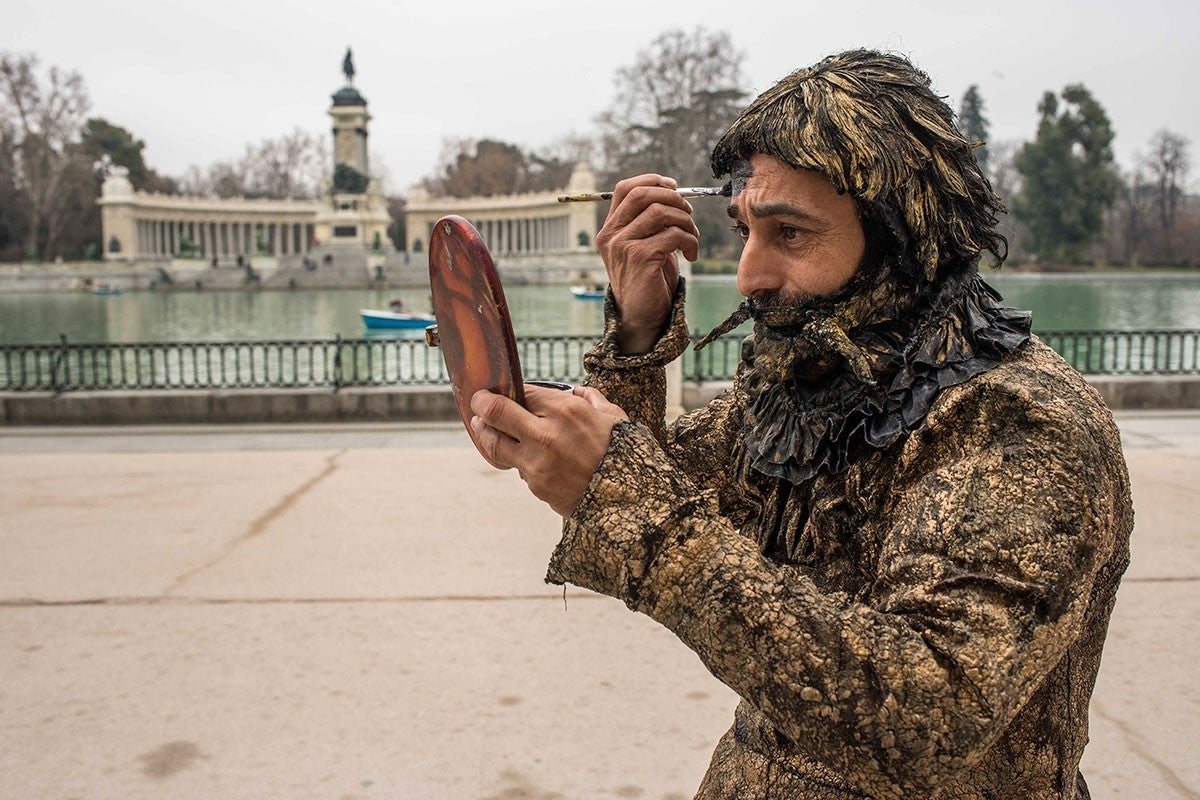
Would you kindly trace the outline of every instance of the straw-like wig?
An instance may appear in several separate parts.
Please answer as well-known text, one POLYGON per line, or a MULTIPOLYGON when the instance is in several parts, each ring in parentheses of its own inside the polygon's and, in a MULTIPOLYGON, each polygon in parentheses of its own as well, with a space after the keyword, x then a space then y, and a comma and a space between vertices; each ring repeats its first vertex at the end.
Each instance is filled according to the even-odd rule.
POLYGON ((901 252, 896 253, 900 267, 915 280, 928 282, 977 262, 984 250, 1003 260, 1007 251, 1006 239, 995 231, 996 215, 1004 209, 972 154, 972 146, 954 127, 952 109, 931 90, 929 77, 903 57, 866 50, 855 50, 827 57, 814 66, 794 72, 756 98, 720 138, 710 158, 715 176, 726 176, 754 153, 772 156, 795 168, 822 172, 838 190, 851 193, 865 215, 888 225, 901 252), (907 231, 895 229, 901 219, 907 231))

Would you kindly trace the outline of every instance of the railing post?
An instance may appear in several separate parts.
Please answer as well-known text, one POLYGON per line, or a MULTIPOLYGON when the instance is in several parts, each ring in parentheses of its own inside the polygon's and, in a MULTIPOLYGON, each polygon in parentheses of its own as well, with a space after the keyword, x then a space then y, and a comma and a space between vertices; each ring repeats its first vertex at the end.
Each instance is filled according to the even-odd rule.
POLYGON ((66 373, 66 367, 68 347, 68 340, 65 334, 60 333, 60 346, 52 365, 51 380, 51 384, 53 391, 57 394, 62 392, 61 386, 65 384, 67 378, 69 377, 66 373), (64 381, 60 384, 59 377, 59 371, 61 366, 64 371, 64 381))
POLYGON ((342 351, 341 353, 342 338, 339 332, 336 337, 335 342, 335 349, 333 367, 333 376, 334 392, 337 393, 342 385, 342 351))

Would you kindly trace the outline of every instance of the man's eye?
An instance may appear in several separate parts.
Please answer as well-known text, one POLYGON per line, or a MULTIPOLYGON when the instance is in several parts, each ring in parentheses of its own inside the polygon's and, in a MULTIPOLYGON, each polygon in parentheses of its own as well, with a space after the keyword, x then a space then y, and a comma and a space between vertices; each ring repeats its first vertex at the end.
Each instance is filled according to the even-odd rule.
POLYGON ((736 223, 729 228, 744 241, 748 240, 749 231, 746 225, 740 223, 736 223))
POLYGON ((787 241, 793 241, 799 237, 801 233, 800 229, 793 226, 783 225, 780 230, 782 238, 787 241))

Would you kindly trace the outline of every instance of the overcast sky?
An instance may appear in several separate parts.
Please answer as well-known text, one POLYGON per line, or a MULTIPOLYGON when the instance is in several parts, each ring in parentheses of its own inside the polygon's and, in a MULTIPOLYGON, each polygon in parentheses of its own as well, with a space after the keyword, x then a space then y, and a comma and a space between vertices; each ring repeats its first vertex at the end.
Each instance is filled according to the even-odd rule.
POLYGON ((615 71, 632 63, 659 33, 673 28, 727 30, 743 59, 750 90, 761 91, 792 70, 839 50, 862 46, 904 53, 932 76, 936 90, 957 104, 969 84, 978 83, 992 127, 992 141, 1031 139, 1035 133, 1041 93, 1082 81, 1107 110, 1117 135, 1113 146, 1119 164, 1128 169, 1157 129, 1166 128, 1190 139, 1193 164, 1189 186, 1200 187, 1200 107, 1195 86, 1200 72, 1200 4, 1194 0, 998 0, 978 2, 833 0, 826 2, 734 0, 612 0, 583 3, 554 0, 363 1, 165 0, 7 0, 0 25, 0 51, 37 53, 44 64, 80 71, 93 103, 92 114, 125 127, 146 142, 146 163, 168 176, 242 155, 245 145, 301 128, 317 134, 328 131, 330 95, 342 85, 341 62, 347 45, 353 48, 358 88, 370 103, 372 157, 385 168, 391 190, 400 193, 435 169, 444 137, 495 138, 535 149, 571 132, 584 133, 613 99, 615 71))

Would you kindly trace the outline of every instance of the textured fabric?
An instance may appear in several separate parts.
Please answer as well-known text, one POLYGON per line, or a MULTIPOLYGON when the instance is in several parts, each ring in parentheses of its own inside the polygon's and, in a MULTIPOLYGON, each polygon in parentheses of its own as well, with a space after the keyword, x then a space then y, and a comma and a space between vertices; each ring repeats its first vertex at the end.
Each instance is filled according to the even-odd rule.
POLYGON ((796 350, 793 339, 777 335, 772 328, 760 322, 742 354, 749 372, 745 381, 750 397, 740 455, 749 469, 796 483, 809 479, 820 471, 837 472, 846 468, 849 450, 860 442, 878 448, 887 447, 920 423, 941 391, 988 370, 1030 338, 1031 314, 1002 307, 999 296, 971 268, 946 280, 919 315, 919 305, 904 306, 888 298, 901 297, 889 269, 871 287, 842 301, 802 330, 806 336, 813 327, 834 333, 830 338, 843 344, 827 350, 842 359, 814 381, 794 378, 796 350), (849 323, 838 319, 845 311, 866 306, 870 310, 849 323))
POLYGON ((919 421, 887 447, 851 446, 842 469, 794 482, 736 467, 750 394, 744 367, 729 391, 668 427, 663 423, 663 366, 686 346, 682 286, 671 328, 652 352, 629 360, 615 355, 615 315, 610 313, 607 335, 586 359, 590 382, 631 416, 614 428, 610 446, 551 558, 547 581, 575 584, 619 599, 669 628, 742 698, 733 726, 717 745, 699 798, 1086 798, 1077 767, 1087 736, 1087 707, 1119 578, 1127 564, 1132 512, 1118 433, 1100 398, 1069 366, 1034 337, 989 371, 941 389, 919 421))

